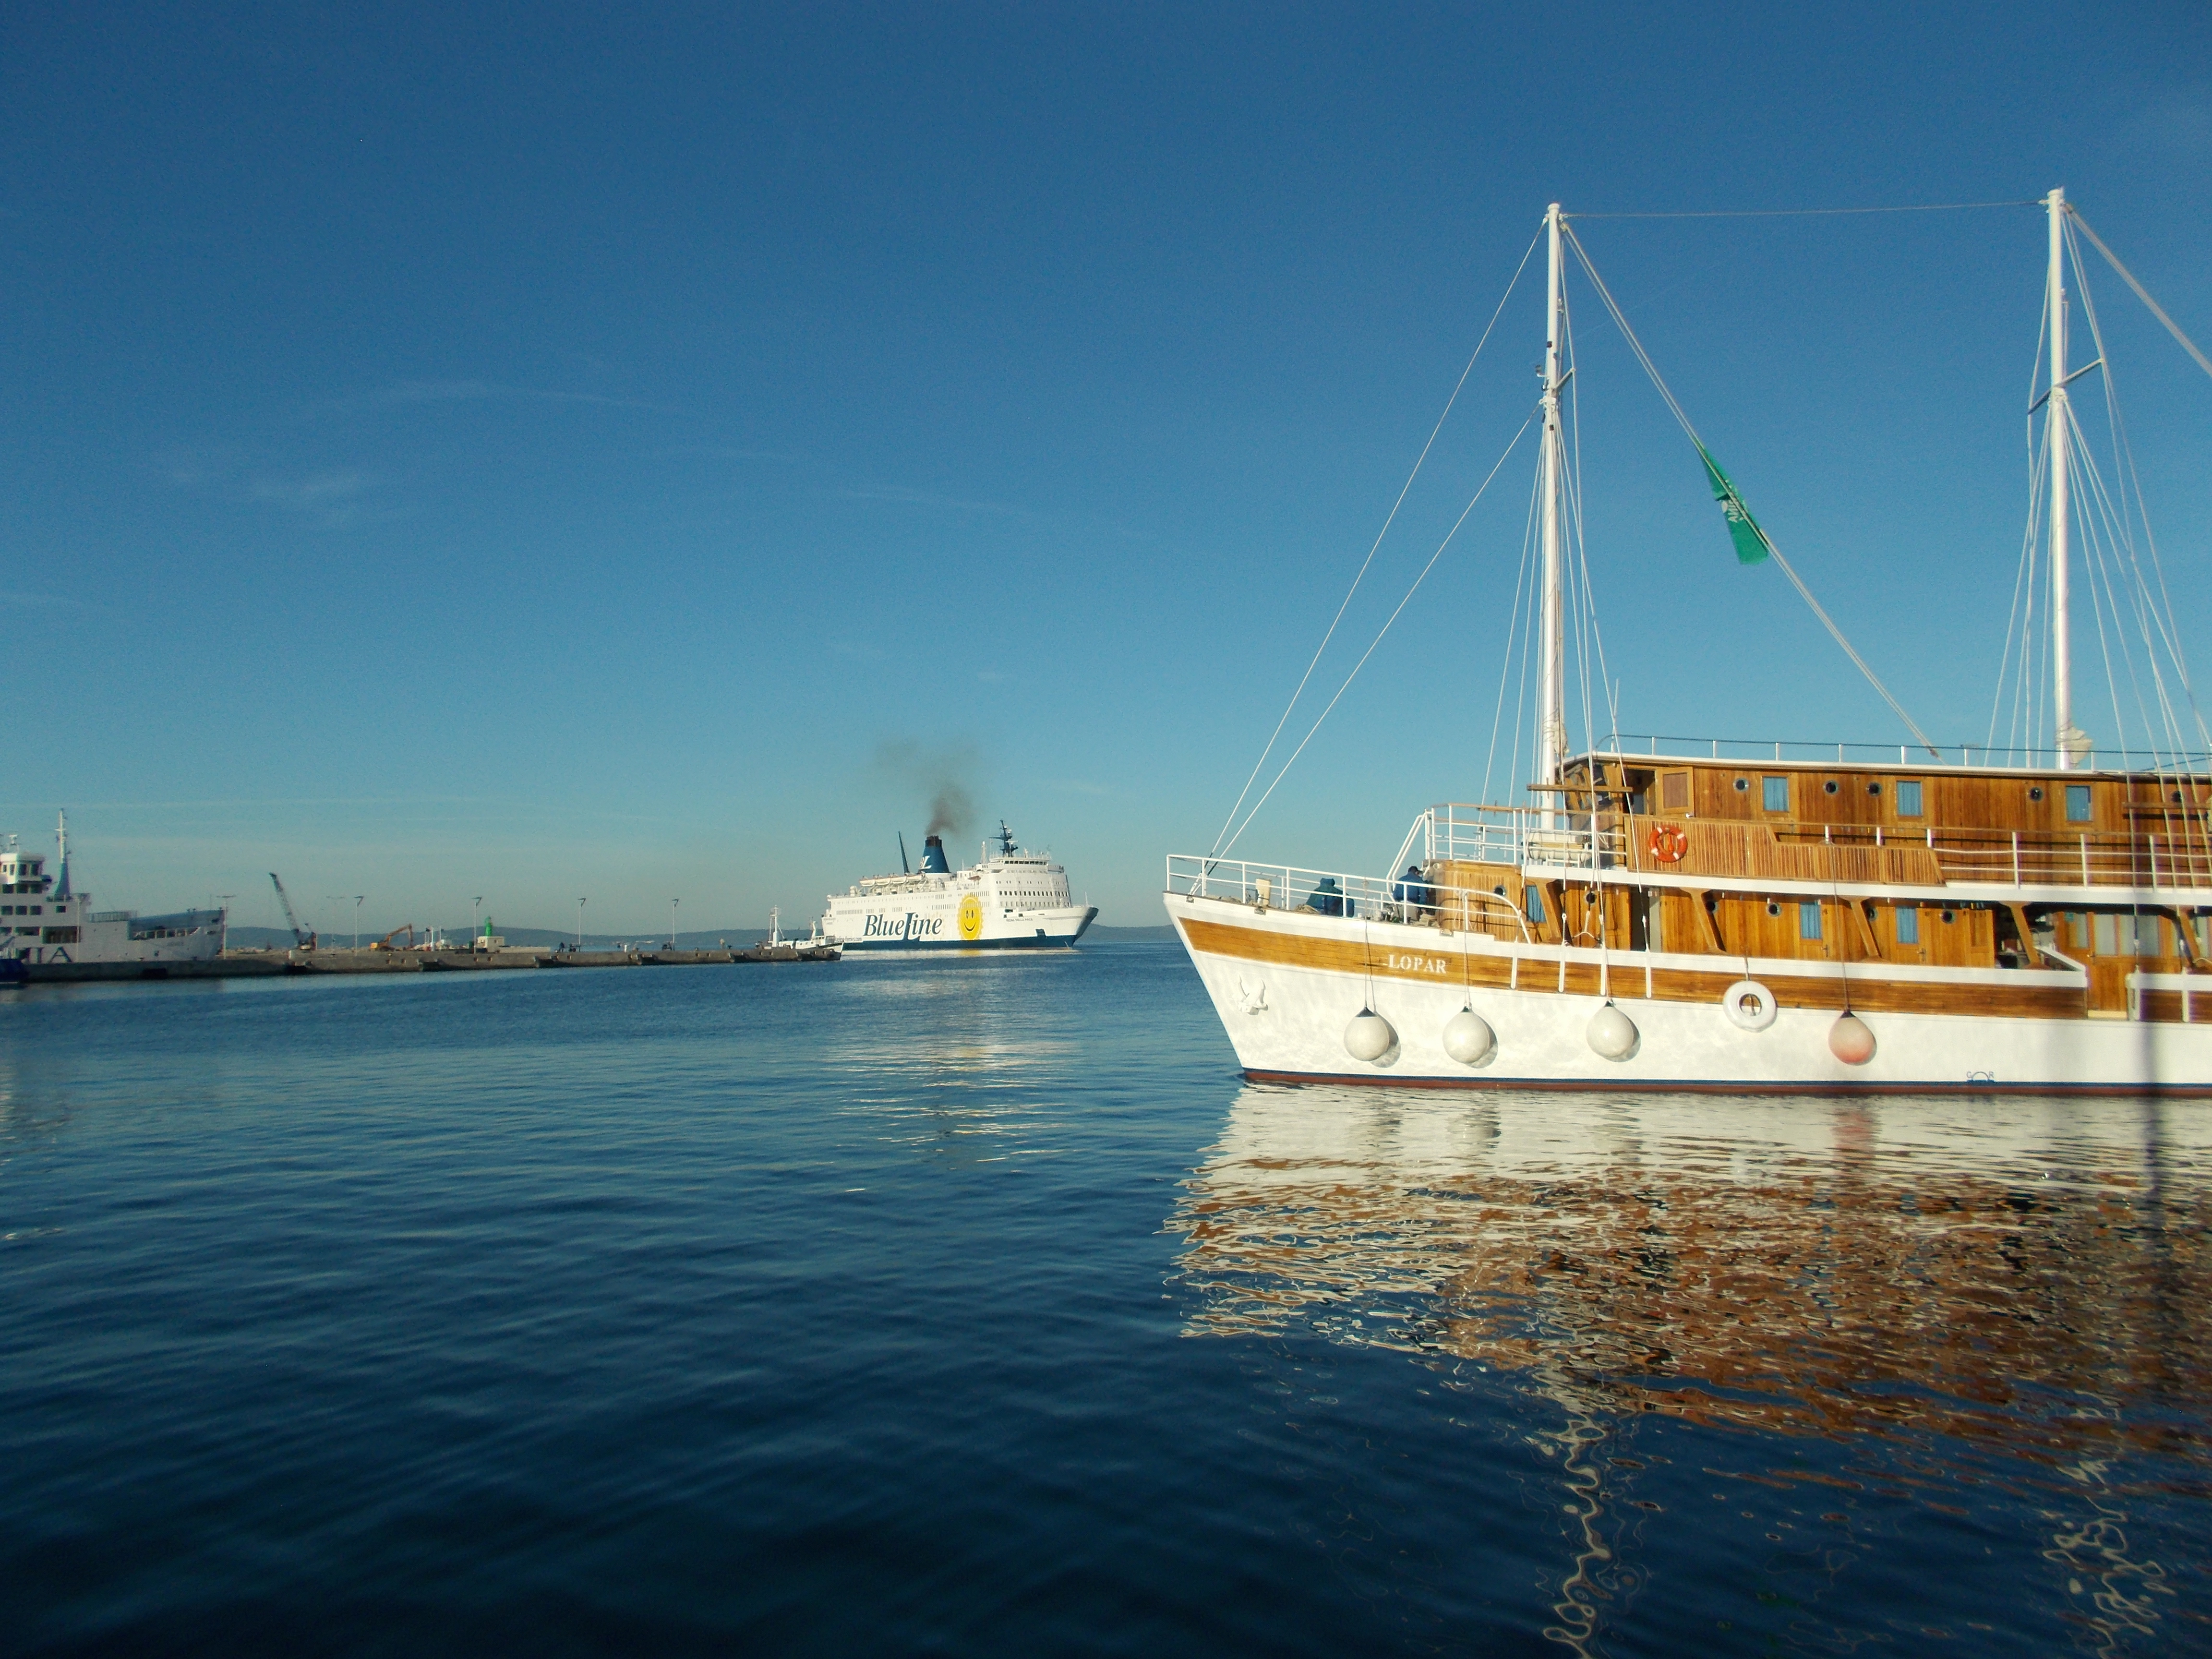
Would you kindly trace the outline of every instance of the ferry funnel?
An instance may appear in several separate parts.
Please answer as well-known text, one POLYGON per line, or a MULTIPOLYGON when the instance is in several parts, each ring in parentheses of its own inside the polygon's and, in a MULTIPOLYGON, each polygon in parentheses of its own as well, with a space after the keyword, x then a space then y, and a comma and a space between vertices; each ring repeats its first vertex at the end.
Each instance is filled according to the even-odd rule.
POLYGON ((926 836, 922 857, 921 872, 926 873, 951 873, 940 836, 932 834, 926 836))

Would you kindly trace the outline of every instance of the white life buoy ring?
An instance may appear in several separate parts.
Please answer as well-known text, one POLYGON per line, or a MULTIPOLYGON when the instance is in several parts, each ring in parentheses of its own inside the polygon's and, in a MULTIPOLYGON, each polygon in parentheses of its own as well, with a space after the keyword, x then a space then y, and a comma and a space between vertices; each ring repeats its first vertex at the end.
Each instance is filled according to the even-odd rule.
POLYGON ((1740 1029, 1751 1032, 1763 1031, 1773 1024, 1778 1014, 1778 1005, 1771 991, 1759 981, 1746 978, 1731 983, 1722 994, 1722 1006, 1729 1019, 1740 1029))

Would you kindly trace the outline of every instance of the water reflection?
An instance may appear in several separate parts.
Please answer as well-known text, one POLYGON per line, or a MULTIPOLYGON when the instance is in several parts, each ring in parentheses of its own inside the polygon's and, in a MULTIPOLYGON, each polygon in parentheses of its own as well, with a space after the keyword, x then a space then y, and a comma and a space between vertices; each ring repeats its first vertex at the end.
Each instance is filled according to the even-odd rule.
MULTIPOLYGON (((1888 1100, 1875 1103, 1503 1094, 1479 1098, 1257 1085, 1246 1086, 1176 1210, 1192 1334, 1249 1336, 1304 1331, 1502 1376, 1540 1407, 1575 1559, 1561 1573, 1551 1638, 1583 1650, 1635 1578, 1616 1559, 1637 1516, 1620 1504, 1626 1436, 1638 1422, 1669 1419, 1723 1433, 1747 1448, 1821 1441, 1860 1448, 1854 1477, 1890 1481, 1931 1505, 1957 1502, 1956 1483, 2036 1493, 2044 1559, 2063 1582, 2067 1617, 2091 1647, 2112 1649, 2155 1630, 2172 1586, 2126 1543, 2127 1493, 2151 1486, 2203 1488, 2209 1380, 2203 1308, 2212 1283, 2207 1174, 2212 1113, 2144 1102, 1888 1100)), ((1751 1459, 1734 1474, 1802 1493, 1815 1476, 1751 1459)))

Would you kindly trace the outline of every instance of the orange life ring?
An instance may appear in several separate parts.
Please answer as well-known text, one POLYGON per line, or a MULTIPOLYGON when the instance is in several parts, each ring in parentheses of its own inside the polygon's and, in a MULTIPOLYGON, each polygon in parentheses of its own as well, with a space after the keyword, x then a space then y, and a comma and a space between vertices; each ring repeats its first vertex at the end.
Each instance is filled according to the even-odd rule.
POLYGON ((1648 838, 1648 848, 1654 860, 1659 863, 1671 865, 1680 863, 1686 854, 1688 844, 1686 832, 1676 825, 1662 823, 1654 825, 1648 838))

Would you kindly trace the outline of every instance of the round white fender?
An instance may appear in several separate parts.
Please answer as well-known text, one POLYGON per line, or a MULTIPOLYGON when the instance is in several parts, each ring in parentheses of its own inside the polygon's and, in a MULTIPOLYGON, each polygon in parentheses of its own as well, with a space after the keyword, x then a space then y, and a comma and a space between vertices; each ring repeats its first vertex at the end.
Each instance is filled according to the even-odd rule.
POLYGON ((1608 1000, 1592 1017, 1585 1032, 1590 1048, 1602 1057, 1615 1061, 1625 1060, 1636 1051, 1641 1036, 1631 1018, 1608 1000))
POLYGON ((1454 1060, 1468 1066, 1480 1065, 1493 1053, 1496 1041, 1493 1030, 1483 1018, 1468 1006, 1454 1016, 1442 1030, 1442 1043, 1446 1054, 1454 1060))
POLYGON ((1346 1026, 1344 1036, 1345 1048, 1355 1059, 1370 1063, 1378 1061, 1397 1044, 1397 1034, 1387 1020, 1370 1009, 1364 1008, 1346 1026))
POLYGON ((1838 1017, 1831 1028, 1828 1041, 1831 1050, 1837 1059, 1847 1064, 1856 1066, 1864 1065, 1873 1058, 1876 1049, 1875 1039, 1870 1029, 1852 1012, 1848 1010, 1838 1017))
POLYGON ((1774 1024, 1778 1011, 1772 992, 1760 981, 1747 977, 1731 983, 1722 994, 1722 1005, 1729 1020, 1744 1031, 1763 1031, 1774 1024))

